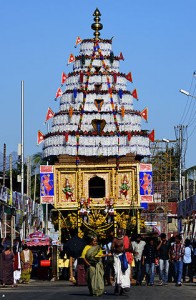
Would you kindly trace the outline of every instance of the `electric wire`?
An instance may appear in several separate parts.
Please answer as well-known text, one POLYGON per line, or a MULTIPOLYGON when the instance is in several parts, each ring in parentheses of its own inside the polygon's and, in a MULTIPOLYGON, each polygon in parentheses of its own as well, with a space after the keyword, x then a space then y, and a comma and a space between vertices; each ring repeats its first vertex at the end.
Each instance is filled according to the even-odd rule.
MULTIPOLYGON (((189 99, 189 96, 187 96, 187 99, 185 107, 183 111, 182 116, 180 120, 179 124, 181 124, 185 123, 186 118, 189 112, 191 107, 191 103, 189 99)), ((190 87, 189 92, 189 94, 191 90, 193 85, 194 77, 193 75, 192 78, 190 87)))
POLYGON ((195 85, 193 90, 190 94, 192 95, 188 97, 191 98, 190 105, 191 105, 191 109, 189 118, 187 123, 189 127, 190 125, 191 127, 192 123, 193 125, 196 119, 195 114, 195 104, 196 100, 195 98, 196 84, 195 85))
MULTIPOLYGON (((193 72, 193 74, 189 90, 189 95, 187 95, 187 100, 180 121, 181 126, 182 130, 182 151, 181 156, 183 160, 183 161, 185 165, 185 159, 188 147, 190 137, 193 135, 196 130, 196 108, 195 110, 196 104, 196 77, 196 72, 193 72)), ((176 132, 176 138, 180 137, 179 136, 179 129, 177 125, 176 132)))

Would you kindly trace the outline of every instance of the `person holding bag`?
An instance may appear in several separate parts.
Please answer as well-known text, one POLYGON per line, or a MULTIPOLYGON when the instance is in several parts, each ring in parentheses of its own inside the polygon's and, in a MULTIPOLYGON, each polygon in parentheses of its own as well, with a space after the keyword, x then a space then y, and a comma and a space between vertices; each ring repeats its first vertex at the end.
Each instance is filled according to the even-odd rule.
POLYGON ((112 252, 111 254, 111 250, 112 242, 108 240, 106 240, 106 242, 104 246, 103 247, 104 252, 106 253, 106 257, 104 259, 104 265, 105 281, 106 285, 112 285, 112 281, 114 277, 114 258, 112 252))
POLYGON ((139 234, 137 234, 136 241, 133 241, 132 244, 134 256, 135 264, 136 281, 136 285, 138 286, 142 285, 143 274, 142 261, 142 255, 144 248, 146 244, 146 242, 142 240, 141 239, 141 235, 139 234))

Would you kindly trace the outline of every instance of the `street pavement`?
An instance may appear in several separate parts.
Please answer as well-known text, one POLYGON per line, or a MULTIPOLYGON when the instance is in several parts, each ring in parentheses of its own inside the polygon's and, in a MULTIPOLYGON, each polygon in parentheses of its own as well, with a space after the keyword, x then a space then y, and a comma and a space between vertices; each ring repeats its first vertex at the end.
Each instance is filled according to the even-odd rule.
MULTIPOLYGON (((52 281, 31 280, 29 284, 20 284, 17 288, 7 287, 0 287, 0 299, 11 300, 59 300, 63 299, 72 300, 79 300, 90 299, 93 297, 89 295, 87 286, 76 286, 68 282, 63 280, 51 282, 52 281)), ((176 287, 174 283, 169 283, 168 286, 158 286, 155 282, 155 286, 152 287, 143 285, 144 286, 132 286, 128 295, 124 296, 114 296, 113 292, 115 287, 109 286, 105 286, 105 294, 97 298, 99 299, 104 299, 108 300, 125 298, 133 300, 183 300, 181 299, 188 300, 196 299, 196 283, 186 283, 181 286, 183 287, 176 287)))

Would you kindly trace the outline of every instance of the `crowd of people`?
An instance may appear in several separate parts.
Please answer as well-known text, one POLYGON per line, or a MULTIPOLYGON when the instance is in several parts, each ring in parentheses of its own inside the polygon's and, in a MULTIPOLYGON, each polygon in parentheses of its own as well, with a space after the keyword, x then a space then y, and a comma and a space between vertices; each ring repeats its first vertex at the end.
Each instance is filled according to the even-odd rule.
POLYGON ((95 296, 99 296, 103 294, 105 285, 113 285, 115 295, 126 295, 130 289, 133 278, 137 286, 144 284, 152 287, 155 283, 155 274, 158 279, 157 285, 161 286, 168 285, 168 282, 174 282, 176 287, 180 287, 183 282, 193 282, 193 279, 196 274, 196 244, 187 239, 183 242, 180 234, 167 240, 165 233, 161 233, 159 240, 150 237, 144 241, 139 233, 133 241, 126 235, 124 229, 118 228, 116 237, 106 241, 104 245, 99 245, 97 237, 93 235, 90 238, 82 253, 82 257, 86 268, 87 283, 90 294, 95 296))
MULTIPOLYGON (((110 285, 114 286, 114 293, 117 295, 126 295, 129 291, 133 280, 137 286, 144 284, 148 286, 154 286, 155 282, 155 274, 158 281, 155 285, 164 286, 168 285, 168 282, 173 282, 178 287, 182 286, 182 282, 193 282, 196 275, 196 243, 192 242, 188 239, 183 240, 180 234, 167 240, 165 233, 161 233, 158 238, 149 237, 144 240, 139 233, 133 239, 127 235, 124 229, 118 228, 116 236, 109 235, 105 241, 100 244, 97 236, 93 234, 88 236, 87 244, 83 249, 80 259, 84 264, 87 283, 90 295, 99 296, 103 294, 105 285, 110 285)), ((3 286, 9 285, 13 287, 17 287, 18 283, 29 283, 31 277, 32 269, 35 259, 32 252, 25 243, 22 247, 18 240, 14 241, 13 250, 10 244, 2 240, 0 246, 0 281, 3 286)))
POLYGON ((8 285, 14 288, 18 286, 18 283, 29 283, 31 275, 33 260, 33 255, 32 251, 28 248, 26 244, 23 245, 22 250, 20 247, 20 242, 17 240, 14 241, 13 250, 10 242, 6 242, 3 238, 0 245, 0 281, 3 286, 4 287, 8 285))

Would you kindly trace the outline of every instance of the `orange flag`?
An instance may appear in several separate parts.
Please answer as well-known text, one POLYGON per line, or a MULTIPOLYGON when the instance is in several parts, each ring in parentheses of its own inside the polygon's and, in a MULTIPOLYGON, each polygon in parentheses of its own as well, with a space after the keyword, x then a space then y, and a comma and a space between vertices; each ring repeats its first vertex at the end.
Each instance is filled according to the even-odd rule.
POLYGON ((50 107, 49 107, 47 111, 46 118, 45 122, 52 118, 53 118, 54 114, 54 113, 50 107))
POLYGON ((76 42, 74 47, 76 48, 78 44, 79 44, 83 41, 82 40, 79 36, 76 38, 76 42))
POLYGON ((154 142, 155 138, 155 133, 154 128, 149 134, 148 136, 151 141, 154 142))
POLYGON ((123 60, 124 62, 124 57, 122 53, 123 52, 120 52, 119 59, 119 60, 123 60))
POLYGON ((39 130, 38 133, 37 138, 37 142, 38 146, 42 141, 43 143, 44 137, 43 133, 39 130))
POLYGON ((126 79, 131 82, 133 82, 132 79, 132 75, 130 71, 126 76, 126 79))
POLYGON ((61 79, 61 83, 62 85, 66 82, 67 76, 64 72, 62 72, 61 79))
POLYGON ((56 97, 55 98, 61 97, 62 95, 62 91, 59 87, 56 93, 56 97))
POLYGON ((75 61, 75 56, 72 54, 70 54, 68 61, 68 65, 73 62, 75 61))
POLYGON ((147 121, 148 119, 148 108, 143 109, 140 113, 140 114, 143 118, 143 119, 147 121))
POLYGON ((131 94, 132 94, 133 98, 134 98, 138 100, 138 96, 137 91, 138 90, 134 89, 131 94))

